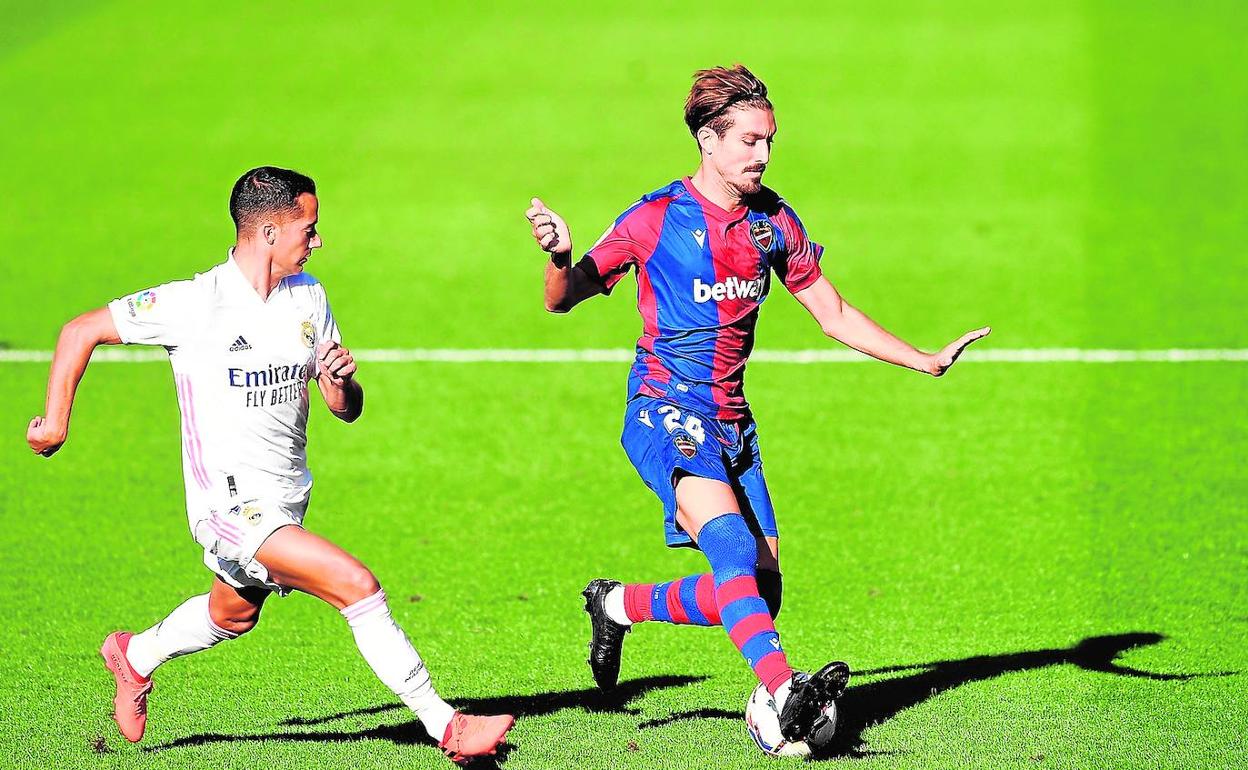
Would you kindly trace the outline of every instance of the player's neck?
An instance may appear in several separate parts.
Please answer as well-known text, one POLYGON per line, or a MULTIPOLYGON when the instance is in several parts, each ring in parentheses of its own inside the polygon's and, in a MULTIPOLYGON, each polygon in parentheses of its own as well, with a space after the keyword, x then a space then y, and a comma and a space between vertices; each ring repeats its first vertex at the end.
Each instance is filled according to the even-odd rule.
POLYGON ((744 203, 740 192, 726 182, 721 175, 702 164, 691 178, 691 182, 699 194, 712 203, 726 211, 731 212, 739 208, 744 203))
POLYGON ((233 258, 247 282, 257 293, 260 298, 266 301, 283 277, 276 274, 271 257, 256 247, 252 241, 240 240, 236 244, 232 252, 233 258))

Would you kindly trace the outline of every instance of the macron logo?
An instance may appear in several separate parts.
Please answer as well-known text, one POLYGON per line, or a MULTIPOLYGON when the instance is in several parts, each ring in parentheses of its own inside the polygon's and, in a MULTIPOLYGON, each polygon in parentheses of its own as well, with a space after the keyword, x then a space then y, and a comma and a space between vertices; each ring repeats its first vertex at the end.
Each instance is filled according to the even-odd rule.
POLYGON ((711 300, 720 301, 727 299, 757 299, 762 295, 764 279, 744 280, 734 277, 729 277, 723 282, 708 285, 695 276, 693 284, 693 295, 695 303, 704 303, 711 300))

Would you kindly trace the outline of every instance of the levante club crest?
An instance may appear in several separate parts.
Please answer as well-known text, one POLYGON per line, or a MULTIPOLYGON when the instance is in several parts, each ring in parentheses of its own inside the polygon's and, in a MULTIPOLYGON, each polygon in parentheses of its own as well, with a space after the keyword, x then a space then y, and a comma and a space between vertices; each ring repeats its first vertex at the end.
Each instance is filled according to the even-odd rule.
POLYGON ((760 250, 766 252, 770 250, 774 240, 774 232, 772 224, 766 220, 752 222, 750 229, 750 234, 753 240, 760 250))
POLYGON ((697 451, 697 445, 692 439, 686 436, 681 435, 674 438, 674 445, 686 458, 693 458, 697 451))

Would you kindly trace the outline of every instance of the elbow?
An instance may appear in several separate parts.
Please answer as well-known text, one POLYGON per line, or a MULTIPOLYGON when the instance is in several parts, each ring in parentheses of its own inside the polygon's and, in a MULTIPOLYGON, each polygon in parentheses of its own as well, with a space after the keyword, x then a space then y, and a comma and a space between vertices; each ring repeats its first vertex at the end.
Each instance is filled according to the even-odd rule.
POLYGON ((105 308, 81 314, 63 325, 57 345, 69 345, 91 349, 103 344, 120 342, 113 328, 112 322, 105 308))
POLYGON ((832 312, 820 313, 816 316, 822 333, 829 338, 839 341, 843 341, 848 330, 849 320, 844 311, 843 303, 832 312))
POLYGON ((548 313, 557 314, 566 314, 571 309, 571 305, 565 301, 548 298, 545 301, 545 308, 548 313))
POLYGON ((98 334, 94 333, 89 315, 81 315, 70 320, 62 327, 59 338, 59 343, 72 345, 76 347, 94 347, 99 344, 98 334))

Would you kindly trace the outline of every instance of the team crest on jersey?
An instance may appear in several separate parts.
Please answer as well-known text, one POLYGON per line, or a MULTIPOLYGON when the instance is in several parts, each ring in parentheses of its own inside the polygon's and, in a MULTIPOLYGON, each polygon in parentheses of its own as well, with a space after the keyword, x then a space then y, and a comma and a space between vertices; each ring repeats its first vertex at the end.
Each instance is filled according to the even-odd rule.
POLYGON ((696 455, 697 449, 697 445, 693 439, 688 436, 682 435, 678 435, 672 440, 675 446, 681 454, 688 458, 692 458, 696 455))
POLYGON ((242 507, 241 512, 238 512, 243 521, 255 527, 256 524, 260 524, 260 520, 265 517, 265 510, 258 505, 254 505, 248 503, 242 507))
POLYGON ((752 223, 750 227, 750 234, 753 240, 760 250, 765 252, 769 251, 774 241, 774 230, 770 222, 766 220, 760 220, 752 223))
POLYGON ((315 330, 313 324, 309 321, 305 320, 302 324, 301 329, 301 335, 304 345, 309 348, 315 347, 315 330))
POLYGON ((259 524, 263 517, 263 509, 255 505, 248 504, 243 507, 240 515, 248 525, 255 526, 259 524))

